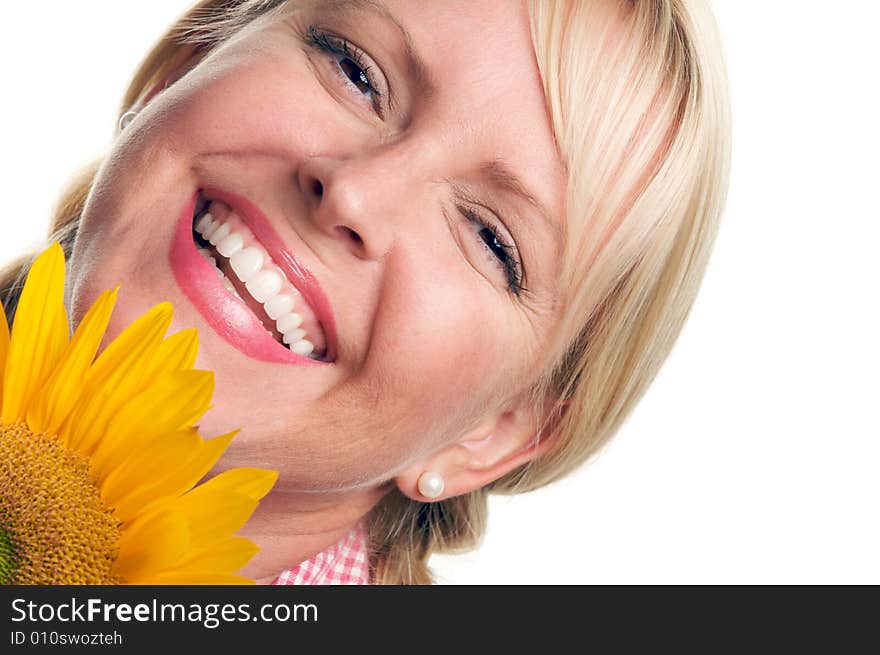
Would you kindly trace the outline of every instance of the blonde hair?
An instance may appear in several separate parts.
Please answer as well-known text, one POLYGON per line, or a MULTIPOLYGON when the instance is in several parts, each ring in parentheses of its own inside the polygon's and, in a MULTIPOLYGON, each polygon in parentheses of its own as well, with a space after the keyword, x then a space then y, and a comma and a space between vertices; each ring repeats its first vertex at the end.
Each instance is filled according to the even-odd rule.
MULTIPOLYGON (((529 391, 529 399, 539 408, 548 397, 555 402, 537 430, 553 439, 548 453, 475 492, 433 503, 415 502, 394 489, 369 515, 373 581, 380 584, 431 584, 428 560, 433 552, 455 552, 476 547, 486 528, 488 494, 525 492, 554 481, 582 464, 613 435, 654 378, 681 331, 702 279, 726 198, 731 157, 729 92, 719 33, 706 0, 528 0, 532 37, 557 145, 568 174, 562 288, 566 290, 563 317, 546 352, 559 353, 529 391)), ((121 114, 166 78, 186 43, 210 49, 254 18, 282 4, 283 0, 202 0, 168 30, 140 65, 125 95, 121 114)), ((51 224, 51 238, 60 240, 68 253, 99 162, 85 169, 64 193, 51 224)), ((12 313, 31 257, 26 255, 0 272, 0 296, 12 313)))

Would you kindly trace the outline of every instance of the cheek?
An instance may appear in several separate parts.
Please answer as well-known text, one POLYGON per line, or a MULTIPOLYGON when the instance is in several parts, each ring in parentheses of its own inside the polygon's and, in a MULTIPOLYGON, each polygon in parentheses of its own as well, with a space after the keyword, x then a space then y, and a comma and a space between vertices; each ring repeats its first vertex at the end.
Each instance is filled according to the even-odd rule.
POLYGON ((405 422, 408 417, 418 417, 425 440, 433 445, 457 437, 500 402, 510 379, 508 372, 510 344, 516 337, 511 331, 479 280, 468 278, 476 275, 461 265, 449 262, 445 267, 427 267, 432 270, 461 271, 441 280, 408 271, 407 284, 384 293, 375 320, 368 374, 381 391, 378 399, 387 410, 389 418, 405 422))
POLYGON ((156 109, 150 139, 185 154, 196 154, 204 156, 252 152, 293 161, 300 155, 317 151, 345 137, 345 131, 339 129, 339 104, 332 101, 312 70, 304 51, 295 45, 294 36, 285 34, 283 43, 278 35, 269 33, 258 49, 219 51, 217 58, 205 60, 191 75, 182 79, 178 88, 165 100, 166 106, 156 109))
MULTIPOLYGON (((71 264, 72 316, 77 323, 91 303, 104 290, 125 280, 125 288, 141 282, 147 287, 156 287, 153 271, 157 252, 167 253, 179 215, 176 210, 186 202, 196 183, 199 162, 215 155, 255 152, 294 164, 300 155, 339 132, 321 120, 321 110, 327 107, 326 99, 318 96, 324 92, 308 68, 303 53, 288 44, 273 54, 262 49, 230 50, 205 61, 169 89, 154 97, 125 132, 118 136, 96 176, 78 232, 71 264)), ((131 318, 151 305, 146 301, 128 314, 131 318)), ((158 294, 155 303, 165 298, 158 294)))

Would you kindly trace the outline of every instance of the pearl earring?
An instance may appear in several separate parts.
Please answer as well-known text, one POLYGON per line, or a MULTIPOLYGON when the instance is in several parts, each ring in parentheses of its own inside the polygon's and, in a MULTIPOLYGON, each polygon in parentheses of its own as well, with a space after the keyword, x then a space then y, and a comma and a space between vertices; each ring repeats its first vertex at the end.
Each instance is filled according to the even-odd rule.
POLYGON ((443 478, 440 474, 432 471, 425 471, 420 476, 418 480, 418 488, 420 493, 424 496, 430 498, 435 498, 441 495, 445 486, 443 478))
POLYGON ((137 111, 132 110, 126 112, 120 117, 118 125, 120 131, 123 131, 131 122, 137 115, 137 111))

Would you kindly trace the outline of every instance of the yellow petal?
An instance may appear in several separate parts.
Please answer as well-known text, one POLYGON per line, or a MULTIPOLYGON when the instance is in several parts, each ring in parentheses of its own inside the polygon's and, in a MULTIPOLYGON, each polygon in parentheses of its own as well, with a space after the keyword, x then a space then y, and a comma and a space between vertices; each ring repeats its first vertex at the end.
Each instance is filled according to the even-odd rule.
POLYGON ((277 479, 277 472, 259 469, 241 468, 224 472, 180 497, 161 501, 151 506, 144 516, 148 516, 167 511, 179 512, 185 516, 191 527, 191 547, 196 550, 202 549, 221 541, 238 531, 256 509, 259 499, 266 494, 277 479))
POLYGON ((100 478, 107 474, 129 456, 133 450, 137 450, 158 437, 172 431, 191 426, 208 409, 214 386, 213 371, 190 370, 171 372, 156 380, 143 391, 123 405, 108 423, 104 436, 95 447, 90 464, 92 472, 100 478))
POLYGON ((193 456, 200 449, 201 439, 195 430, 176 430, 159 436, 142 447, 129 449, 123 462, 103 477, 100 485, 101 497, 106 506, 116 508, 116 517, 123 522, 129 520, 130 516, 122 516, 119 510, 120 502, 125 498, 132 495, 138 496, 148 492, 171 471, 191 460, 193 456))
POLYGON ((228 574, 220 574, 208 571, 209 572, 187 572, 181 573, 171 572, 145 576, 132 584, 147 585, 255 585, 253 580, 240 576, 228 574))
POLYGON ((105 433, 107 423, 121 406, 142 390, 146 383, 142 375, 148 367, 171 321, 172 309, 170 303, 160 303, 132 323, 102 352, 85 375, 82 397, 58 433, 68 446, 88 455, 105 433))
POLYGON ((82 389, 84 375, 91 364, 102 340, 115 304, 119 287, 102 293, 85 315, 64 353, 60 362, 34 399, 28 411, 27 422, 31 430, 35 432, 47 431, 54 434, 71 410, 82 389))
POLYGON ((173 334, 162 342, 156 351, 155 360, 146 373, 147 378, 154 378, 175 370, 188 370, 194 367, 198 349, 198 334, 196 328, 189 328, 173 334))
POLYGON ((277 480, 279 474, 275 471, 256 468, 244 467, 226 471, 218 475, 196 488, 187 495, 190 499, 200 498, 217 494, 234 493, 243 494, 255 500, 259 500, 269 492, 277 480))
POLYGON ((226 493, 225 495, 214 495, 187 502, 175 502, 170 506, 176 511, 180 511, 186 518, 190 526, 192 547, 196 549, 206 548, 232 535, 242 528, 257 507, 257 501, 243 494, 226 493))
POLYGON ((206 547, 230 536, 239 530, 255 510, 259 500, 267 494, 278 478, 278 472, 252 468, 238 468, 221 473, 173 502, 174 509, 181 512, 191 524, 191 542, 194 549, 206 547))
MULTIPOLYGON (((115 515, 121 521, 126 522, 146 511, 151 504, 169 497, 176 497, 188 491, 208 473, 228 446, 237 431, 206 441, 201 441, 197 450, 189 459, 179 462, 176 467, 171 467, 151 484, 145 482, 132 488, 127 488, 123 485, 106 491, 102 487, 102 497, 107 505, 115 508, 115 515)), ((110 477, 117 475, 115 470, 110 477)))
POLYGON ((5 371, 3 400, 0 421, 10 423, 25 417, 28 406, 33 396, 56 366, 69 339, 69 325, 63 302, 64 286, 64 255, 59 243, 54 243, 36 258, 30 270, 16 310, 5 371))
POLYGON ((240 570, 260 549, 249 539, 242 537, 230 537, 199 552, 188 555, 181 561, 175 565, 174 570, 179 573, 213 571, 219 573, 234 573, 240 570))
POLYGON ((127 369, 127 376, 139 377, 142 372, 149 368, 148 364, 138 367, 132 365, 136 363, 142 364, 139 359, 146 341, 153 342, 151 350, 155 350, 155 345, 160 342, 170 324, 174 311, 170 303, 163 302, 154 306, 124 329, 103 351, 87 374, 86 380, 87 384, 96 384, 115 374, 121 368, 127 369))
POLYGON ((0 305, 0 403, 2 403, 3 391, 3 382, 5 370, 5 365, 9 344, 9 335, 7 319, 1 302, 0 305))
POLYGON ((114 566, 114 573, 120 576, 125 582, 137 584, 139 577, 170 568, 185 555, 190 545, 189 536, 189 527, 185 518, 182 514, 172 511, 164 511, 135 522, 124 531, 119 542, 119 553, 114 566))

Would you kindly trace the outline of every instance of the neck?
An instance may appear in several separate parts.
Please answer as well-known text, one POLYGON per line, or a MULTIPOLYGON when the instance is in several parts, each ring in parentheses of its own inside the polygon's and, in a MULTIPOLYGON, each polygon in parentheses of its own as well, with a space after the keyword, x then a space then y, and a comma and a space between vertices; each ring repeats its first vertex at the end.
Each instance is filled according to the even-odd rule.
POLYGON ((253 579, 259 584, 270 584, 280 572, 310 558, 341 540, 378 502, 393 486, 387 485, 376 488, 353 491, 326 493, 307 493, 274 491, 264 498, 246 525, 238 534, 251 540, 261 549, 239 573, 244 576, 253 579))

